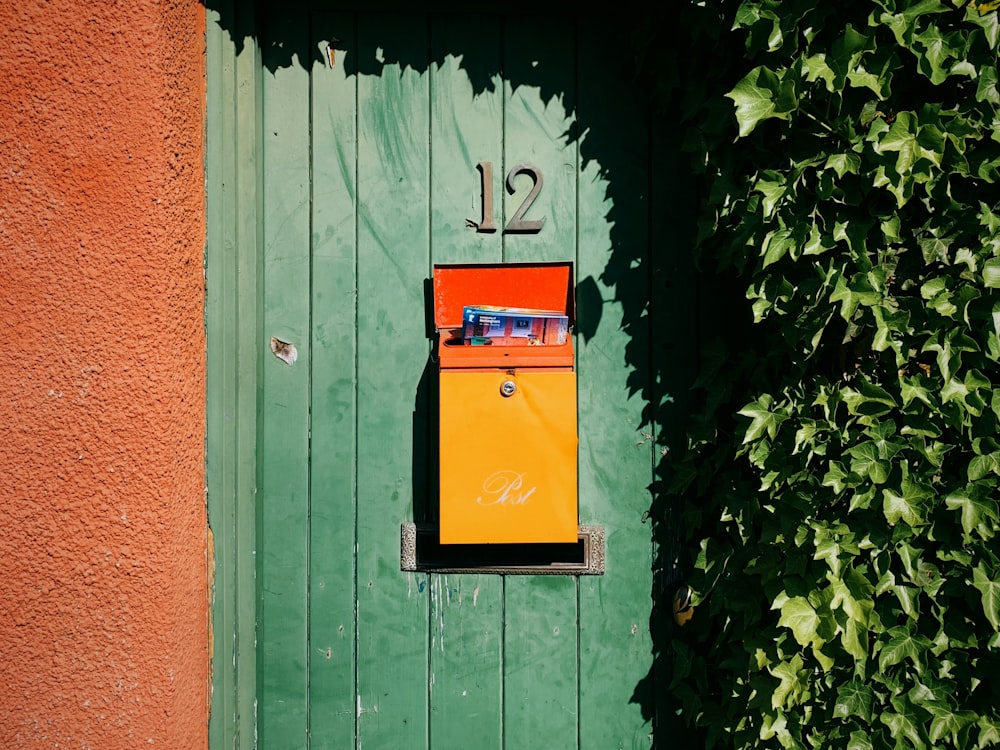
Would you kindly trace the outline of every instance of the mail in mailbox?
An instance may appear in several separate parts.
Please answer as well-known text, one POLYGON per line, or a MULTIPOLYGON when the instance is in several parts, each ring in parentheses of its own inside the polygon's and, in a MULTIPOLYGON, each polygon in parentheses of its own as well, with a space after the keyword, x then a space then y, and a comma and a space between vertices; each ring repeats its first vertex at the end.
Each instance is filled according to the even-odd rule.
POLYGON ((510 346, 533 345, 561 345, 566 343, 568 332, 568 317, 556 311, 490 306, 465 306, 463 314, 463 343, 474 345, 501 345, 510 346))

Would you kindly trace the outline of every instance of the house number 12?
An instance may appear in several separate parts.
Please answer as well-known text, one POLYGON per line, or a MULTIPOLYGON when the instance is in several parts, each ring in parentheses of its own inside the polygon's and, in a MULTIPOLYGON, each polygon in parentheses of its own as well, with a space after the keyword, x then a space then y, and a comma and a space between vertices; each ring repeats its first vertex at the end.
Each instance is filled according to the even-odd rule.
MULTIPOLYGON (((542 188, 543 178, 541 171, 534 165, 527 163, 522 163, 513 167, 506 175, 506 187, 509 194, 513 195, 515 191, 515 178, 522 173, 530 175, 533 181, 532 189, 517 209, 511 219, 504 228, 504 233, 536 233, 540 231, 546 219, 528 220, 522 218, 536 199, 542 188)), ((493 216, 493 162, 479 162, 476 167, 480 173, 482 202, 481 221, 475 225, 478 232, 496 232, 493 216)))

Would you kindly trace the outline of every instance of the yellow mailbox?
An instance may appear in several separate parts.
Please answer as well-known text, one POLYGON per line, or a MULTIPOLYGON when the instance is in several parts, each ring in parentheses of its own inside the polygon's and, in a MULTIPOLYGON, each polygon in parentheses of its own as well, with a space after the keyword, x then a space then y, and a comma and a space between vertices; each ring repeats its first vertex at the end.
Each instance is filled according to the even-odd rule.
POLYGON ((567 263, 435 265, 433 278, 435 326, 438 332, 439 384, 439 531, 441 544, 568 543, 578 540, 577 479, 577 415, 573 344, 568 329, 573 317, 573 264, 567 263))

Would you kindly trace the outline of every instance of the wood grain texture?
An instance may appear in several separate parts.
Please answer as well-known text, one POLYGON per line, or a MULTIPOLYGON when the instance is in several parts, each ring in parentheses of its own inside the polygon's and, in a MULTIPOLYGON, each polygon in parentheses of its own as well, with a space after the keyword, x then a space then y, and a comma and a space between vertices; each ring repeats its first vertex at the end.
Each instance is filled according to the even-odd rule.
POLYGON ((311 64, 310 108, 312 181, 311 200, 311 432, 310 465, 311 469, 309 627, 309 727, 311 748, 342 748, 354 745, 357 713, 355 600, 356 453, 357 329, 356 304, 357 235, 356 114, 357 77, 347 75, 347 64, 356 52, 354 17, 347 14, 315 14, 311 19, 311 48, 318 56, 311 64), (335 37, 338 41, 331 66, 327 49, 335 37))
POLYGON ((257 428, 258 297, 257 293, 259 232, 256 195, 259 183, 257 170, 240 167, 253 163, 258 144, 256 123, 260 105, 260 58, 255 44, 238 51, 226 40, 223 28, 252 27, 253 17, 251 9, 226 2, 217 15, 212 12, 206 29, 207 59, 206 205, 208 232, 206 253, 207 413, 207 462, 209 520, 215 543, 215 565, 213 623, 212 704, 209 727, 210 747, 247 747, 255 734, 256 671, 255 510, 257 428))
POLYGON ((598 289, 600 309, 585 309, 591 299, 581 299, 581 315, 596 320, 578 340, 581 523, 603 523, 608 533, 609 564, 604 577, 580 579, 580 749, 649 748, 653 729, 632 701, 635 688, 647 671, 653 653, 648 621, 652 589, 650 527, 643 518, 651 503, 650 485, 656 430, 648 421, 644 396, 649 386, 635 366, 649 347, 649 317, 641 315, 648 300, 649 234, 648 114, 644 101, 628 88, 628 76, 615 55, 628 41, 613 37, 604 26, 581 20, 578 82, 579 116, 589 129, 582 141, 578 175, 580 210, 579 222, 578 277, 582 287, 598 289))
POLYGON ((427 76, 398 59, 426 60, 428 37, 425 17, 361 15, 358 24, 358 58, 382 65, 381 75, 361 75, 358 80, 358 443, 358 539, 358 680, 359 742, 365 749, 427 746, 429 597, 427 575, 400 573, 398 538, 400 523, 413 517, 415 492, 425 486, 426 465, 414 461, 416 441, 426 442, 427 407, 416 398, 428 357, 422 282, 430 267, 428 186, 429 170, 429 93, 427 76))
MULTIPOLYGON (((310 482, 309 471, 310 367, 309 326, 310 212, 308 98, 309 75, 301 66, 293 65, 264 76, 263 148, 264 192, 263 236, 262 335, 295 345, 298 355, 295 365, 287 364, 262 347, 259 446, 259 488, 257 496, 258 677, 257 740, 260 747, 289 746, 294 742, 305 743, 308 726, 308 593, 310 482)), ((305 49, 308 39, 304 13, 287 13, 270 18, 273 33, 300 50, 305 49)))

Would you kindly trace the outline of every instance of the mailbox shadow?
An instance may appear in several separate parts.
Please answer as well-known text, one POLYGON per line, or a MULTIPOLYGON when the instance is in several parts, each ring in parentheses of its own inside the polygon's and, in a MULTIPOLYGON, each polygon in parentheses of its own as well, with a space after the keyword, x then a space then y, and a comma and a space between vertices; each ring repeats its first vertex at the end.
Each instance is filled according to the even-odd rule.
MULTIPOLYGON (((630 699, 653 726, 654 747, 677 749, 703 747, 703 740, 687 729, 679 715, 680 700, 670 692, 672 641, 680 635, 673 622, 670 600, 685 574, 681 509, 665 496, 664 484, 670 473, 670 454, 683 445, 693 405, 688 395, 697 375, 697 353, 708 330, 731 325, 725 303, 729 290, 714 286, 709 300, 702 292, 705 277, 697 272, 692 256, 699 194, 679 148, 683 133, 669 119, 642 107, 630 107, 635 116, 648 118, 652 135, 648 144, 652 176, 646 185, 633 184, 634 158, 623 145, 621 110, 567 112, 575 117, 574 127, 564 135, 565 142, 578 144, 582 166, 592 161, 600 164, 600 176, 606 183, 611 246, 606 265, 599 277, 578 279, 578 330, 586 341, 595 334, 604 303, 597 281, 612 290, 613 300, 623 311, 622 327, 628 338, 624 364, 629 374, 621 386, 644 403, 641 428, 655 434, 656 464, 649 490, 649 520, 655 551, 650 628, 653 643, 648 674, 637 684, 630 699), (636 199, 645 195, 648 241, 635 242, 636 199)), ((415 392, 413 444, 413 521, 428 524, 436 522, 437 470, 432 449, 437 431, 437 367, 432 357, 426 362, 415 392)), ((433 60, 417 45, 380 48, 378 57, 345 56, 347 75, 379 75, 388 64, 423 71, 449 54, 460 60, 476 94, 493 89, 499 71, 470 40, 438 52, 433 60)), ((609 49, 620 52, 608 60, 622 86, 642 84, 630 50, 631 38, 648 34, 647 26, 670 26, 665 17, 613 17, 605 12, 591 19, 559 17, 560 22, 594 22, 602 28, 609 49)), ((263 65, 272 72, 292 65, 310 66, 321 59, 322 51, 304 44, 302 33, 283 34, 280 24, 270 26, 266 40, 261 40, 263 65)), ((544 70, 512 62, 501 72, 512 86, 537 86, 544 101, 567 94, 544 70)), ((228 0, 205 0, 206 7, 219 12, 225 30, 238 50, 254 39, 254 30, 228 0)), ((427 335, 433 340, 432 305, 427 295, 427 335)), ((634 95, 644 106, 652 99, 649 89, 634 95)))

